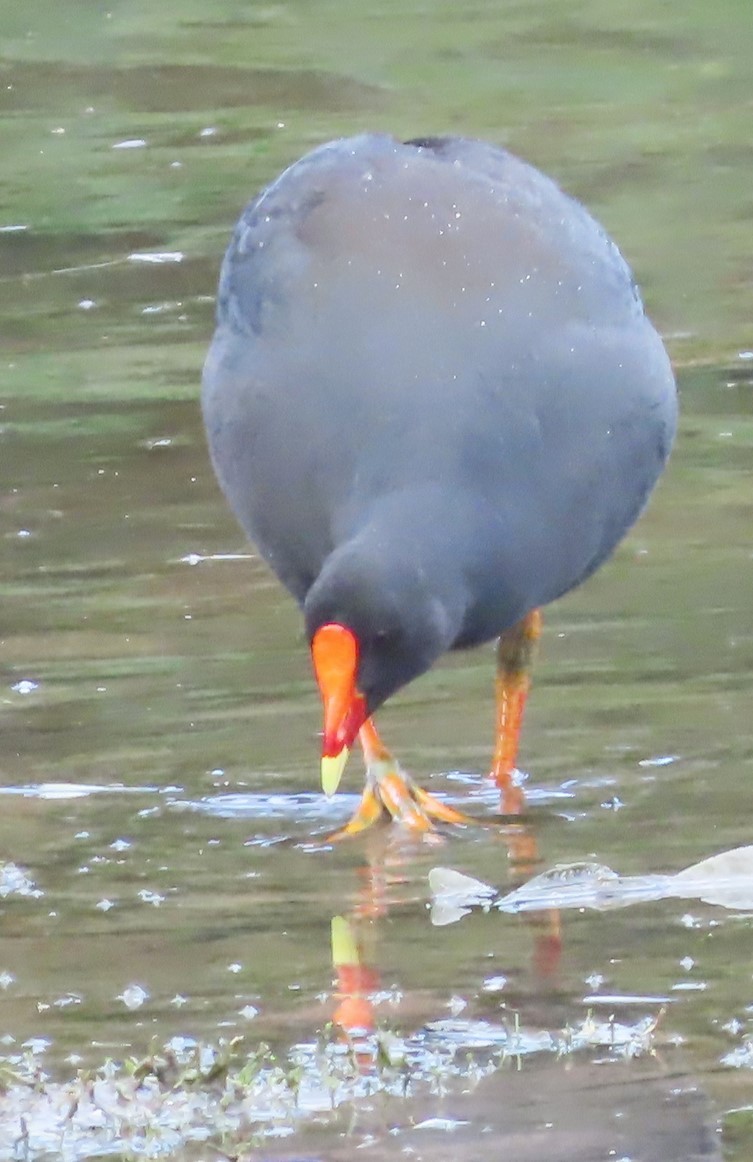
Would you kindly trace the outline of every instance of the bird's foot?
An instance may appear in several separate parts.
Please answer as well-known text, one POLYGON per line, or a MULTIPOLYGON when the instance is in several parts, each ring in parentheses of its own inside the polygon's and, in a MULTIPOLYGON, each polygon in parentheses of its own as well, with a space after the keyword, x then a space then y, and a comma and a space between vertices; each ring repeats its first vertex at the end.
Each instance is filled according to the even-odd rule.
POLYGON ((511 770, 507 769, 502 771, 493 768, 491 775, 500 792, 500 801, 499 814, 506 816, 518 816, 525 810, 526 799, 520 774, 515 768, 511 770))
POLYGON ((414 835, 423 835, 435 831, 434 823, 445 823, 465 825, 474 822, 467 816, 445 804, 413 782, 393 759, 371 758, 367 769, 366 784, 361 801, 352 819, 343 827, 328 837, 333 841, 357 835, 379 821, 399 823, 414 835))

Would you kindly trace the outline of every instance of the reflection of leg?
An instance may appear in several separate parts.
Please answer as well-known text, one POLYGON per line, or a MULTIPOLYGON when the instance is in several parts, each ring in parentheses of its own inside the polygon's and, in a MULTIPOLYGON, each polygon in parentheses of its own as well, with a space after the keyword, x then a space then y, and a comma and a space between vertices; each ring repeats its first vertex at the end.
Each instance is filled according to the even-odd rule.
POLYGON ((524 793, 515 780, 518 745, 526 698, 530 687, 530 671, 536 644, 541 633, 542 621, 540 610, 534 610, 499 638, 497 653, 496 699, 496 736, 492 775, 501 793, 501 813, 518 814, 524 807, 524 793))
POLYGON ((464 824, 470 822, 466 816, 444 804, 416 785, 402 769, 380 739, 372 719, 368 719, 359 732, 359 736, 367 766, 366 783, 361 801, 352 819, 330 838, 337 839, 358 834, 382 817, 401 823, 416 834, 433 831, 433 822, 464 824))
MULTIPOLYGON (((550 978, 556 975, 561 958, 562 946, 561 913, 559 909, 554 908, 536 912, 521 913, 520 920, 534 932, 533 969, 539 977, 550 978)), ((535 835, 529 827, 516 824, 510 827, 505 836, 514 887, 524 883, 538 873, 541 860, 535 835)))
POLYGON ((559 909, 550 909, 540 913, 528 913, 528 921, 536 931, 534 942, 533 965, 535 971, 539 977, 552 978, 557 974, 561 958, 563 941, 562 934, 561 915, 559 909))

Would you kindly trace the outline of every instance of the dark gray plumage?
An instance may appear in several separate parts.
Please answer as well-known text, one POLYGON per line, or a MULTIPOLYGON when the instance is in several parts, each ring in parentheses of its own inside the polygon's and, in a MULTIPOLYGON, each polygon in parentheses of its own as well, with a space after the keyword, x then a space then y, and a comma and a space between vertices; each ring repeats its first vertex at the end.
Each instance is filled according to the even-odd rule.
POLYGON ((537 170, 495 146, 453 137, 401 144, 384 136, 366 135, 324 145, 290 167, 244 211, 227 252, 220 277, 217 327, 204 372, 203 408, 214 466, 225 494, 246 532, 304 609, 308 633, 333 620, 352 628, 361 644, 358 685, 372 709, 446 650, 490 639, 581 582, 609 555, 641 510, 669 454, 676 422, 675 386, 669 362, 619 251, 586 211, 537 170))

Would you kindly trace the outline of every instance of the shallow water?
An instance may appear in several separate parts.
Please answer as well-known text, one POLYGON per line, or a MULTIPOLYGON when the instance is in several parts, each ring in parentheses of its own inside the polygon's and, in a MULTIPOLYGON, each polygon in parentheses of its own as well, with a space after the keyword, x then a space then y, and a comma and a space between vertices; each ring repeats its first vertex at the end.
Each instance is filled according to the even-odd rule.
MULTIPOLYGON (((446 863, 507 891, 528 875, 559 863, 593 859, 629 875, 670 872, 753 839, 747 807, 753 773, 750 450, 753 433, 753 305, 749 135, 753 33, 744 3, 664 9, 634 0, 619 18, 609 4, 505 3, 354 6, 321 2, 244 7, 226 0, 152 6, 130 0, 108 11, 67 1, 2 6, 0 118, 5 163, 0 210, 0 537, 0 784, 0 1047, 12 1070, 27 1050, 55 1083, 111 1059, 141 1058, 179 1036, 210 1044, 243 1033, 249 1051, 263 1042, 298 1071, 298 1090, 271 1110, 265 1086, 241 1130, 227 1131, 226 1154, 266 1158, 350 1158, 358 1145, 375 1158, 642 1159, 749 1158, 753 918, 693 901, 661 900, 606 914, 473 915, 451 928, 429 925, 427 871, 446 863), (196 397, 219 260, 237 211, 254 190, 312 143, 368 125, 405 135, 449 129, 493 137, 543 166, 598 213, 630 258, 679 369, 683 415, 675 456, 650 509, 607 568, 549 611, 520 758, 529 775, 530 811, 522 828, 501 828, 484 774, 491 741, 493 651, 453 657, 393 700, 380 718, 387 740, 418 779, 483 821, 434 847, 379 833, 332 849, 324 838, 352 812, 361 774, 354 757, 341 794, 328 804, 317 792, 318 702, 295 608, 248 548, 219 496, 206 455, 196 397), (355 1072, 336 1090, 322 1061, 358 1021, 379 1027, 389 1049, 359 1040, 355 1072)), ((34 1106, 24 1146, 15 1082, 0 1097, 0 1154, 59 1157, 48 1113, 34 1106)), ((160 1106, 151 1143, 137 1136, 120 1150, 192 1158, 186 1128, 159 1144, 160 1106)), ((74 1157, 118 1138, 114 1121, 64 1139, 74 1157)))

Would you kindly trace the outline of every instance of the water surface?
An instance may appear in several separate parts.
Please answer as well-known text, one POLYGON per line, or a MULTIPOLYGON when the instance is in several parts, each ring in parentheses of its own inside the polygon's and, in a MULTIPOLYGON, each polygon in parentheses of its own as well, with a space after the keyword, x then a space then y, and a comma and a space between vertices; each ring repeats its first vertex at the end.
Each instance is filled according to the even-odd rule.
MULTIPOLYGON (((753 302, 750 180, 753 29, 743 0, 715 10, 694 0, 671 10, 635 0, 618 14, 609 4, 505 3, 350 6, 333 1, 243 7, 231 2, 57 4, 0 5, 0 126, 5 164, 0 196, 0 538, 0 773, 0 859, 29 877, 0 879, 0 1045, 12 1078, 38 1066, 52 1085, 115 1062, 244 1036, 243 1056, 266 1044, 286 1079, 261 1071, 246 1120, 226 1129, 226 1156, 349 1159, 358 1146, 374 1157, 678 1160, 749 1157, 753 923, 749 915, 671 898, 615 912, 522 917, 477 914, 439 931, 429 924, 427 870, 441 862, 507 889, 556 862, 596 860, 629 875, 676 871, 713 853, 751 842, 753 645, 750 451, 753 433, 753 302), (549 611, 520 759, 529 775, 531 809, 523 828, 501 828, 484 774, 491 746, 493 650, 454 657, 408 688, 380 716, 386 739, 418 779, 483 821, 434 848, 378 833, 334 849, 322 841, 353 810, 362 777, 354 757, 341 794, 328 804, 317 792, 318 704, 296 610, 245 542, 221 500, 207 459, 196 399, 219 261, 235 216, 257 188, 312 144, 369 126, 406 136, 449 130, 487 136, 527 156, 584 200, 621 242, 678 366, 683 413, 675 456, 649 510, 607 568, 549 611), (347 1042, 358 1022, 374 1025, 383 1040, 347 1042)), ((111 1118, 55 1139, 50 1110, 34 1104, 25 1145, 20 1117, 30 1092, 14 1080, 0 1100, 2 1156, 72 1158, 131 1135, 120 1156, 211 1157, 184 1127, 160 1137, 166 1110, 153 1094, 151 1137, 111 1118)), ((218 1126, 211 1083, 186 1124, 218 1126)))

